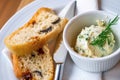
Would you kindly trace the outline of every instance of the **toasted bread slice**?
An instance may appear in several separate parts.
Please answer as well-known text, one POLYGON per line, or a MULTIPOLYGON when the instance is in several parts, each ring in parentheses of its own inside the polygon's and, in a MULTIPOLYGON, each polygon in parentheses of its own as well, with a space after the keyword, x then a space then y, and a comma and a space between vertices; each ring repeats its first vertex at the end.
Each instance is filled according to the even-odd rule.
POLYGON ((23 55, 31 53, 35 50, 35 51, 42 47, 47 41, 55 37, 62 31, 63 31, 63 30, 65 26, 68 21, 67 19, 58 17, 52 9, 47 8, 43 7, 44 8, 40 8, 28 22, 23 26, 17 30, 15 31, 5 38, 4 43, 5 41, 5 44, 9 50, 13 53, 17 55, 23 55))
POLYGON ((53 59, 49 52, 48 46, 44 45, 46 46, 42 46, 44 47, 40 49, 39 50, 38 52, 34 51, 33 53, 23 56, 19 56, 15 54, 12 54, 12 59, 14 70, 15 73, 17 77, 21 80, 53 80, 54 78, 54 66, 53 59))

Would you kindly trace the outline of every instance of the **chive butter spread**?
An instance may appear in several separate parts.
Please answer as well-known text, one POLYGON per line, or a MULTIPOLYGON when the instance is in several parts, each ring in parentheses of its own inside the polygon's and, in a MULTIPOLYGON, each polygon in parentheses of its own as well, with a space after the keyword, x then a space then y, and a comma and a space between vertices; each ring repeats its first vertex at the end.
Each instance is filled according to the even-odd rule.
POLYGON ((75 45, 75 49, 78 53, 79 54, 83 56, 88 57, 94 58, 97 57, 101 57, 111 54, 113 50, 115 42, 114 37, 112 32, 109 33, 105 42, 103 46, 102 47, 97 45, 91 45, 90 43, 98 36, 99 36, 100 33, 104 30, 105 30, 106 26, 105 25, 105 21, 101 20, 97 20, 97 26, 93 25, 89 26, 91 27, 86 27, 83 29, 81 31, 77 37, 76 43, 75 45))

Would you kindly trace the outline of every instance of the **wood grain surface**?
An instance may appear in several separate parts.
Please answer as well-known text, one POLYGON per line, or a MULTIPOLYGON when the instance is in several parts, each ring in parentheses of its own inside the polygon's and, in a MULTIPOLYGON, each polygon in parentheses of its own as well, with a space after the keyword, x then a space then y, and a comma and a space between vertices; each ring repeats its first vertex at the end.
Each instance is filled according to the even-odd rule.
POLYGON ((21 0, 20 4, 17 9, 18 10, 19 10, 25 6, 26 5, 34 1, 35 0, 21 0))
POLYGON ((7 21, 10 17, 14 15, 16 11, 20 10, 22 8, 26 5, 35 0, 0 0, 0 30, 7 21))

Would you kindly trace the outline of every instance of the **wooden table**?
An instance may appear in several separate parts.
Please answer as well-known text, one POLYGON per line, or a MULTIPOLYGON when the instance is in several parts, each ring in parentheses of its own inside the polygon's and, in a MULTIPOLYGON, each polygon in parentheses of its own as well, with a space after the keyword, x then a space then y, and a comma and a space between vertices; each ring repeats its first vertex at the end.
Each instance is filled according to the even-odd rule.
POLYGON ((1 0, 0 5, 0 30, 7 21, 10 17, 14 15, 14 13, 22 8, 26 5, 35 0, 1 0))

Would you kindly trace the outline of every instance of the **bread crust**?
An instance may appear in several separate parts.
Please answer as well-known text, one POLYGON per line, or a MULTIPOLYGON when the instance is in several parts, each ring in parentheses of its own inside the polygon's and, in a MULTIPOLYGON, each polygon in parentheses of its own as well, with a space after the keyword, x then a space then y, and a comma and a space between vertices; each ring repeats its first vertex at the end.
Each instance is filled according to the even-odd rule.
POLYGON ((12 60, 14 72, 16 76, 16 77, 20 78, 22 76, 22 72, 21 71, 18 63, 18 59, 16 55, 15 54, 11 54, 12 56, 12 60))
POLYGON ((30 41, 25 43, 15 44, 11 43, 11 40, 13 36, 16 36, 14 35, 19 33, 18 32, 28 27, 30 26, 28 25, 34 24, 32 23, 36 22, 37 19, 39 14, 41 14, 43 12, 48 12, 54 14, 55 14, 53 10, 49 8, 41 7, 43 8, 38 9, 38 10, 29 21, 20 28, 19 29, 15 31, 11 34, 5 38, 4 42, 5 44, 11 52, 17 55, 25 55, 30 54, 33 50, 37 50, 43 46, 46 42, 52 38, 56 37, 64 28, 66 24, 68 21, 66 18, 61 21, 60 24, 61 27, 60 28, 56 28, 56 30, 53 30, 47 34, 41 37, 35 36, 33 41, 30 41))

